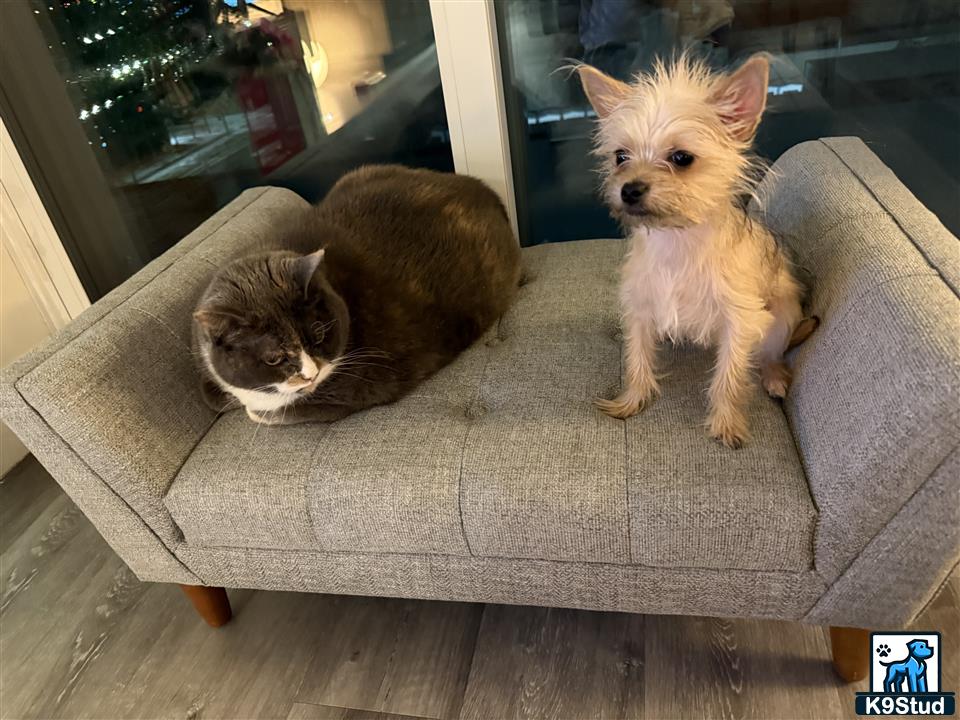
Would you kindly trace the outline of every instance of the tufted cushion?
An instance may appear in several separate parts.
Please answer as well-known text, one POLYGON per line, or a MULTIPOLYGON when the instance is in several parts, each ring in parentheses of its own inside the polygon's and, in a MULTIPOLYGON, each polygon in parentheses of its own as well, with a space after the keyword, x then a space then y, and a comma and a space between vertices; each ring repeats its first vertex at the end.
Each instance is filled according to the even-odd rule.
POLYGON ((621 380, 620 341, 617 328, 616 271, 625 245, 621 241, 599 240, 534 247, 524 251, 525 283, 513 308, 486 337, 404 400, 331 424, 282 428, 256 427, 238 412, 222 417, 189 457, 166 497, 166 504, 189 544, 199 546, 473 556, 751 570, 800 570, 810 568, 815 512, 782 407, 756 390, 751 411, 754 439, 743 451, 728 451, 707 438, 703 429, 711 356, 702 350, 663 348, 664 396, 643 414, 624 422, 595 412, 590 399, 616 390, 621 380))

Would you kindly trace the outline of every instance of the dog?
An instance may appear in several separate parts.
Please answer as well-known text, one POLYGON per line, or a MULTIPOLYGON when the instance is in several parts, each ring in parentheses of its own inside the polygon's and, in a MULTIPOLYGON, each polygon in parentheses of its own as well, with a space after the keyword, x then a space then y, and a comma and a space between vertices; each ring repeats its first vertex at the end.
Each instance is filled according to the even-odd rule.
POLYGON ((709 390, 708 434, 729 448, 740 448, 748 438, 747 406, 753 365, 758 362, 762 385, 770 396, 784 398, 792 378, 783 358, 785 350, 809 334, 817 323, 804 317, 801 307, 802 288, 772 234, 743 210, 740 197, 752 193, 758 164, 748 152, 766 104, 769 64, 765 55, 754 55, 732 74, 714 74, 702 63, 683 55, 670 63, 658 62, 651 73, 637 75, 631 83, 621 82, 586 64, 575 66, 585 92, 597 116, 594 153, 601 158, 602 196, 630 239, 630 248, 621 273, 620 299, 625 343, 625 386, 615 400, 597 399, 599 409, 611 416, 624 419, 640 411, 659 394, 655 357, 658 340, 687 341, 718 348, 716 367, 709 390))
POLYGON ((906 680, 909 693, 927 692, 926 672, 927 668, 925 660, 933 656, 934 651, 924 639, 914 639, 907 643, 908 655, 904 660, 888 663, 881 660, 880 663, 887 668, 884 684, 884 693, 901 693, 903 681, 906 680))

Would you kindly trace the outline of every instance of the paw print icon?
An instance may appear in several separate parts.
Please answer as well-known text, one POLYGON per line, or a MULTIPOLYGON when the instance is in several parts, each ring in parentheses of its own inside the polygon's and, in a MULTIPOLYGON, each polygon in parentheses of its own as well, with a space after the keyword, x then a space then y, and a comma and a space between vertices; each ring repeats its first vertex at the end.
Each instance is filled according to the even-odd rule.
POLYGON ((877 654, 882 658, 888 657, 891 651, 889 646, 885 644, 881 644, 877 646, 877 654))

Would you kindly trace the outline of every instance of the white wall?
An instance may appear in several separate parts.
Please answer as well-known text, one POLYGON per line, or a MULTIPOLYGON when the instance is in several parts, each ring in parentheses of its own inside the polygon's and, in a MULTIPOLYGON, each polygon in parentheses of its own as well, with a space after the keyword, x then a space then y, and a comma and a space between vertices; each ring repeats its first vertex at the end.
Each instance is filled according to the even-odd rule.
MULTIPOLYGON (((0 229, 3 235, 2 252, 0 259, 0 366, 4 366, 29 350, 50 335, 53 330, 48 324, 15 265, 7 248, 7 228, 4 222, 0 229)), ((4 474, 27 454, 27 450, 5 424, 0 426, 0 475, 4 474)))

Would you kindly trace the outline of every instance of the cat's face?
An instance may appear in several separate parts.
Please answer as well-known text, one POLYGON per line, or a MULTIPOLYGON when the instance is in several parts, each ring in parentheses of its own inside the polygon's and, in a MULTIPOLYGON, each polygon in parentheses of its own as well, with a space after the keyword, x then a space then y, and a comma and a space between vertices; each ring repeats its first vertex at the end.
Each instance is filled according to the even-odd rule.
POLYGON ((347 343, 349 318, 345 303, 326 281, 322 264, 323 250, 307 256, 276 252, 239 259, 216 275, 194 315, 201 353, 214 379, 251 409, 266 409, 273 405, 280 407, 313 390, 331 375, 347 343))

